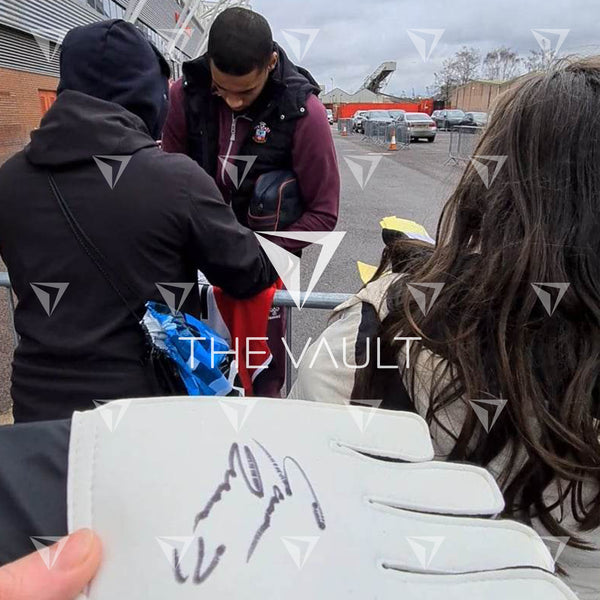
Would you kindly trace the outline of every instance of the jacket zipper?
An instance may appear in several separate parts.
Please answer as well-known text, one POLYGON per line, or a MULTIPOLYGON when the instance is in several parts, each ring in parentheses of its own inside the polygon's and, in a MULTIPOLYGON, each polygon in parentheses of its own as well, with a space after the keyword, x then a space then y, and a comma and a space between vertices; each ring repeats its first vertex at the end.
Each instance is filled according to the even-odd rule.
POLYGON ((226 166, 230 158, 233 145, 236 139, 237 120, 241 118, 251 121, 252 119, 245 115, 240 115, 236 117, 232 114, 231 130, 229 144, 225 158, 223 161, 221 171, 221 180, 223 185, 227 186, 225 180, 226 166))
POLYGON ((236 138, 236 134, 237 120, 240 117, 235 117, 232 113, 231 132, 230 139, 228 149, 225 158, 222 163, 221 178, 222 184, 226 186, 225 181, 226 166, 229 160, 233 144, 236 138))

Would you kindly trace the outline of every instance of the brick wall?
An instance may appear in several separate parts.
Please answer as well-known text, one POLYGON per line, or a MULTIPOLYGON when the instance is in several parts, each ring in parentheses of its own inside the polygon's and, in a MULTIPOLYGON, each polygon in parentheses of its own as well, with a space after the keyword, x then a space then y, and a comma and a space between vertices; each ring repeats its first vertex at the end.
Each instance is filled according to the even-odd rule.
POLYGON ((38 126, 42 115, 40 96, 40 91, 51 91, 56 90, 58 83, 58 78, 9 69, 0 68, 0 164, 22 148, 29 140, 29 133, 38 126))

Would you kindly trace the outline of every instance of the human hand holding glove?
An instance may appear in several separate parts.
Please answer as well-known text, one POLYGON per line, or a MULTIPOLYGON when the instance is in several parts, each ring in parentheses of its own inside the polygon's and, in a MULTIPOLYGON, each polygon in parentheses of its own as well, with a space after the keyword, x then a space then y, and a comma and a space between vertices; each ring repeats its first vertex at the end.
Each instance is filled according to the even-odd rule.
POLYGON ((98 531, 110 552, 90 589, 89 600, 139 600, 215 598, 246 599, 366 598, 415 600, 512 599, 572 600, 575 596, 553 575, 554 563, 545 545, 532 529, 510 521, 489 519, 503 510, 503 498, 491 475, 481 468, 434 461, 428 425, 417 415, 350 406, 268 399, 211 397, 137 400, 112 402, 98 410, 73 415, 69 480, 69 529, 88 525, 98 531))

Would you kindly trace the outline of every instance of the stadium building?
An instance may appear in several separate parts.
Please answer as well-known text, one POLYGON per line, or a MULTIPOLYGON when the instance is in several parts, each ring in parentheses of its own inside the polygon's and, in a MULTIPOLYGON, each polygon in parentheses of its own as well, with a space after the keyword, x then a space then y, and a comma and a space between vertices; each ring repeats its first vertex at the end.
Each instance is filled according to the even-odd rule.
POLYGON ((208 31, 213 20, 221 11, 230 6, 248 6, 247 0, 206 2, 197 0, 0 0, 0 164, 28 142, 30 132, 38 126, 41 118, 54 101, 58 84, 60 43, 70 28, 102 20, 121 18, 134 23, 165 55, 171 64, 174 78, 180 77, 182 63, 197 56, 205 50, 208 31))

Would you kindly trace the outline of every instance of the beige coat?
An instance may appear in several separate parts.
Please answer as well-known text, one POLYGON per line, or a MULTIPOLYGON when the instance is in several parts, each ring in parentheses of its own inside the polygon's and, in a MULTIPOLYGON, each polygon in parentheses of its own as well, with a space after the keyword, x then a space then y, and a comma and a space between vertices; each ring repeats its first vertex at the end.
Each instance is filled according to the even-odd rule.
MULTIPOLYGON (((350 299, 335 309, 330 324, 319 338, 308 348, 299 365, 298 377, 289 397, 315 401, 347 403, 353 388, 358 366, 365 362, 357 359, 354 351, 359 335, 359 328, 364 328, 364 312, 365 304, 372 306, 381 320, 388 314, 385 300, 388 287, 399 275, 389 274, 370 284, 350 299)), ((600 600, 600 529, 580 536, 596 547, 596 551, 583 551, 569 547, 563 548, 560 540, 551 539, 540 523, 534 523, 534 527, 547 542, 550 550, 556 558, 557 551, 563 550, 557 563, 569 574, 564 580, 577 594, 581 600, 600 600)), ((410 366, 414 373, 415 394, 412 400, 418 413, 424 417, 428 411, 432 369, 443 359, 430 353, 422 352, 418 361, 410 366)), ((441 422, 451 431, 458 433, 467 411, 472 409, 466 402, 461 404, 456 403, 439 416, 441 422)), ((449 454, 455 442, 439 425, 433 424, 430 428, 437 459, 444 460, 449 454)), ((500 455, 488 468, 497 477, 502 470, 506 455, 500 455)), ((576 523, 566 507, 564 524, 569 531, 577 530, 576 523)), ((548 500, 556 493, 555 488, 548 491, 548 500)), ((403 363, 407 360, 405 354, 398 359, 403 363)), ((589 497, 593 496, 594 490, 590 489, 589 497)), ((378 360, 372 355, 369 360, 378 360)))

